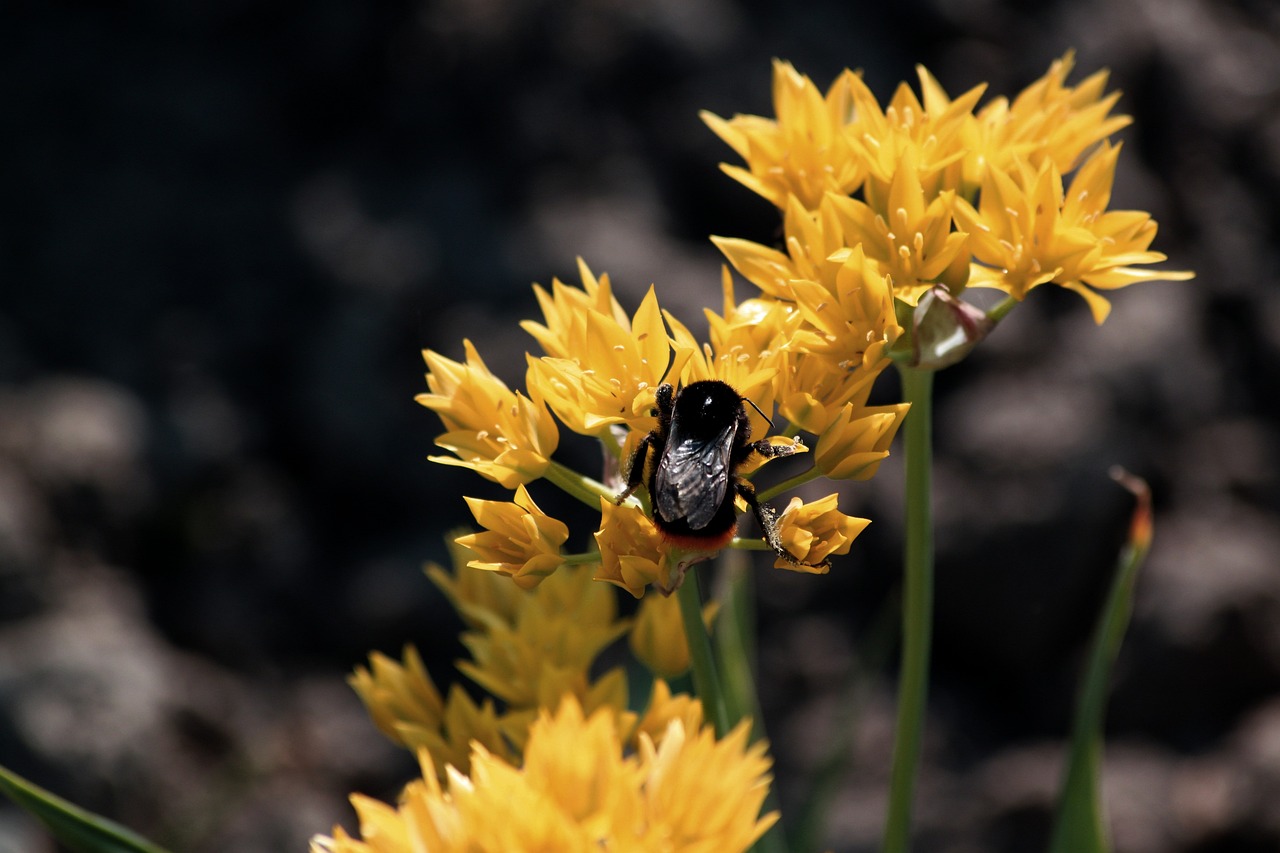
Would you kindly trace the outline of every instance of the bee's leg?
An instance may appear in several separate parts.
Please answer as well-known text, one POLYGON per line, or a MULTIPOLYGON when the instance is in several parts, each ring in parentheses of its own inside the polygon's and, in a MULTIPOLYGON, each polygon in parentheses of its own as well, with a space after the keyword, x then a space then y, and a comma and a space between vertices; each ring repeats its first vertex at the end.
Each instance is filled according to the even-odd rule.
POLYGON ((655 391, 655 410, 651 413, 659 418, 659 430, 652 431, 643 438, 631 458, 623 475, 627 484, 625 490, 616 498, 615 503, 619 505, 637 489, 642 482, 649 451, 659 439, 660 434, 665 435, 669 429, 674 409, 675 388, 669 383, 663 383, 655 391))
POLYGON ((765 540, 780 558, 793 565, 828 570, 830 566, 829 560, 817 564, 804 562, 792 554, 783 546, 778 529, 778 512, 770 505, 759 501, 751 484, 739 478, 735 485, 736 493, 740 495, 752 510, 763 533, 765 540))
POLYGON ((656 388, 655 397, 656 410, 653 414, 659 417, 661 423, 665 428, 670 422, 674 409, 675 388, 669 383, 663 383, 656 388))
POLYGON ((620 505, 641 485, 650 448, 656 440, 657 432, 650 432, 640 442, 636 450, 630 459, 624 475, 626 480, 626 488, 615 500, 615 504, 620 505))

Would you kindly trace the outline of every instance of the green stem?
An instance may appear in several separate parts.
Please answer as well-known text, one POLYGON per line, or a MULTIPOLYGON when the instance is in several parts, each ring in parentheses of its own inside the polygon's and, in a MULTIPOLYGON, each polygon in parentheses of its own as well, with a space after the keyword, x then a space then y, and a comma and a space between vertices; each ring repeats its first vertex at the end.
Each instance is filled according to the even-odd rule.
POLYGON ((904 853, 909 849, 912 806, 923 738, 927 697, 933 602, 933 537, 931 503, 931 395, 933 372, 899 366, 904 399, 912 405, 904 426, 906 498, 906 532, 903 598, 902 644, 897 716, 888 807, 882 853, 904 853))
POLYGON ((604 485, 554 460, 550 460, 544 476, 547 480, 594 509, 599 509, 601 496, 611 501, 616 496, 604 485))
MULTIPOLYGON (((749 716, 752 720, 751 740, 755 742, 767 738, 754 674, 755 644, 753 619, 754 599, 749 557, 740 551, 726 549, 718 558, 721 570, 719 595, 720 609, 716 619, 714 635, 715 647, 721 667, 722 686, 731 727, 749 716)), ((780 819, 752 848, 753 853, 785 853, 788 849, 783 823, 780 819)), ((771 788, 765 804, 765 810, 779 810, 775 788, 771 788)))
POLYGON ((704 707, 704 712, 714 723, 718 737, 722 737, 733 727, 721 687, 711 642, 702 613, 702 599, 698 585, 698 572, 689 571, 685 576, 677 592, 687 642, 690 650, 695 690, 704 707))
POLYGON ((987 317, 994 322, 999 322, 1021 301, 1010 295, 994 306, 987 313, 987 317))
POLYGON ((752 741, 764 738, 763 720, 760 710, 753 672, 754 648, 754 631, 751 623, 752 593, 750 586, 749 559, 741 550, 727 549, 717 558, 721 569, 720 607, 716 620, 714 635, 715 647, 721 667, 721 678, 729 714, 730 727, 749 715, 753 718, 752 741))
POLYGON ((1113 471, 1113 476, 1134 493, 1138 499, 1128 541, 1121 553, 1103 609, 1092 636, 1090 653, 1078 693, 1068 755, 1049 849, 1051 853, 1109 853, 1112 847, 1105 823, 1100 786, 1103 740, 1103 726, 1112 669, 1130 620, 1137 577, 1148 551, 1151 539, 1150 490, 1146 483, 1124 472, 1113 471))
POLYGON ((797 487, 822 475, 821 471, 814 466, 801 473, 758 493, 757 498, 761 501, 769 501, 780 494, 797 487))

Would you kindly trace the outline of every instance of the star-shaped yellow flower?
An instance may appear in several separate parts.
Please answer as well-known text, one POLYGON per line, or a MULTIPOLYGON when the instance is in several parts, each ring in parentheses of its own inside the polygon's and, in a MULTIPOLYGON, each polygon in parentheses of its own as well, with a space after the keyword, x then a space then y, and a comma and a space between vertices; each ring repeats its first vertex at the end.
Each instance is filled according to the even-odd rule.
POLYGON ((356 839, 336 827, 333 836, 312 839, 311 853, 561 853, 651 853, 656 850, 685 853, 744 853, 777 820, 777 813, 760 815, 771 781, 765 743, 749 744, 749 720, 718 740, 710 726, 687 728, 688 719, 674 715, 657 737, 641 731, 638 752, 625 752, 623 731, 629 725, 607 709, 587 712, 570 696, 553 711, 544 709, 530 730, 522 765, 511 764, 476 744, 467 773, 454 768, 438 769, 439 758, 426 749, 420 753, 422 777, 405 787, 395 808, 363 796, 352 797, 363 839, 356 839))
POLYGON ((459 537, 456 541, 475 555, 468 565, 472 567, 507 574, 521 587, 532 588, 565 562, 559 548, 568 540, 569 530, 564 523, 545 514, 532 499, 523 484, 517 488, 513 501, 489 501, 469 497, 465 498, 477 523, 483 528, 482 532, 459 537))
POLYGON ((454 453, 458 458, 433 456, 431 461, 470 468, 510 489, 543 476, 558 445, 559 434, 554 422, 544 406, 510 390, 500 379, 491 373, 470 341, 464 341, 466 363, 455 362, 431 350, 423 352, 429 371, 427 378, 430 393, 420 394, 415 400, 439 415, 447 431, 436 439, 436 444, 454 453))
POLYGON ((824 96, 807 76, 799 74, 790 63, 776 60, 773 65, 773 97, 776 119, 739 115, 727 121, 706 111, 700 114, 707 125, 747 163, 746 169, 722 163, 721 170, 781 208, 792 195, 808 208, 816 208, 826 192, 851 193, 859 187, 866 173, 862 158, 844 130, 852 118, 851 88, 858 79, 850 70, 843 71, 824 96))
POLYGON ((963 200, 957 202, 956 219, 969 234, 976 263, 970 283, 998 287, 1021 301, 1033 287, 1052 282, 1079 293, 1087 301, 1097 323, 1103 322, 1110 310, 1110 302, 1090 288, 1115 289, 1141 280, 1189 280, 1191 272, 1144 270, 1134 265, 1164 261, 1165 255, 1147 250, 1156 233, 1156 223, 1143 211, 1107 211, 1119 147, 1103 143, 1078 170, 1065 194, 1058 168, 1049 160, 1034 168, 1027 160, 1015 160, 1010 170, 988 169, 976 208, 963 200))
MULTIPOLYGON (((845 515, 837 509, 838 495, 832 494, 817 501, 805 503, 798 497, 793 498, 781 515, 778 522, 780 538, 786 549, 806 563, 820 566, 831 554, 847 554, 855 537, 869 524, 869 520, 845 515)), ((806 572, 826 573, 827 569, 793 563, 779 558, 774 563, 774 567, 806 572)))
POLYGON ((657 388, 669 371, 678 373, 689 353, 672 350, 654 289, 650 288, 632 319, 602 310, 604 287, 599 288, 595 304, 588 306, 581 300, 570 300, 566 288, 556 313, 548 313, 548 327, 525 323, 525 329, 536 332, 550 353, 540 358, 529 355, 526 383, 533 398, 548 405, 565 425, 577 433, 604 437, 612 424, 626 424, 638 427, 651 422, 649 414, 657 388))

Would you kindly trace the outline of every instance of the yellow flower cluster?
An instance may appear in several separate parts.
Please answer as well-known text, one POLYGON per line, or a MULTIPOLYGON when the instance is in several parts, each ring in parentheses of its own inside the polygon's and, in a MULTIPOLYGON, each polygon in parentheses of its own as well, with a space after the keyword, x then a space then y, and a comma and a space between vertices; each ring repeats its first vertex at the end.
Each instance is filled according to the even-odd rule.
MULTIPOLYGON (((777 818, 760 814, 770 781, 765 742, 749 743, 749 720, 718 740, 697 699, 672 692, 662 678, 682 675, 689 667, 689 652, 674 597, 645 596, 634 619, 619 619, 614 591, 581 568, 569 567, 527 591, 497 573, 432 566, 427 571, 466 622, 463 643, 472 655, 457 668, 490 695, 478 704, 457 684, 443 699, 414 648, 408 646, 400 663, 376 652, 350 679, 381 732, 419 756, 423 777, 407 785, 396 808, 359 795, 351 797, 359 818, 362 841, 335 827, 332 837, 317 837, 311 846, 315 853, 370 851, 656 851, 745 851, 777 818), (657 676, 643 717, 629 711, 626 680, 619 666, 593 679, 601 652, 625 634, 636 657, 657 676)), ((467 562, 466 548, 455 545, 455 564, 467 562)))
MULTIPOLYGON (((883 109, 858 75, 845 70, 825 94, 785 61, 774 63, 774 119, 741 115, 728 120, 704 112, 704 121, 746 162, 746 167, 723 165, 724 171, 780 208, 784 215, 785 253, 741 240, 716 240, 735 268, 769 295, 802 306, 810 283, 798 288, 792 280, 818 281, 857 248, 891 284, 893 295, 911 306, 939 284, 954 295, 967 285, 997 288, 1020 302, 1033 287, 1052 282, 1082 295, 1100 324, 1111 306, 1097 290, 1113 290, 1141 280, 1188 280, 1190 272, 1143 269, 1166 258, 1150 249, 1157 225, 1145 211, 1107 211, 1120 147, 1106 141, 1131 120, 1111 113, 1120 95, 1106 92, 1107 72, 1097 72, 1074 87, 1065 83, 1075 61, 1069 52, 1011 101, 999 97, 977 108, 985 87, 979 86, 952 100, 923 66, 918 68, 920 97, 904 82, 883 109)), ((826 333, 847 339, 827 325, 826 333)))
POLYGON ((522 764, 514 765, 476 743, 471 754, 469 775, 453 767, 442 771, 429 749, 421 752, 422 777, 406 786, 396 807, 358 795, 353 797, 363 841, 336 827, 332 837, 316 837, 311 853, 594 853, 604 850, 620 853, 735 853, 747 850, 777 820, 777 813, 759 816, 769 786, 769 763, 763 743, 748 745, 749 723, 744 722, 721 740, 696 718, 672 717, 657 736, 641 731, 636 751, 624 750, 623 726, 608 708, 589 714, 570 696, 553 713, 543 710, 530 730, 522 764))
MULTIPOLYGON (((433 564, 426 571, 467 625, 461 639, 471 656, 456 667, 489 695, 478 703, 458 684, 442 697, 414 647, 407 646, 400 662, 378 652, 371 653, 368 667, 357 667, 350 680, 378 728, 392 741, 412 751, 428 750, 438 765, 468 771, 473 744, 479 743, 492 755, 512 763, 519 761, 532 723, 541 709, 557 707, 565 696, 571 696, 588 712, 609 707, 620 723, 657 735, 671 718, 689 719, 687 697, 673 697, 661 681, 651 700, 647 717, 638 724, 630 712, 627 681, 621 665, 596 674, 601 653, 624 636, 637 660, 659 678, 676 678, 690 670, 690 655, 675 597, 645 596, 632 619, 620 618, 613 589, 593 581, 590 571, 570 566, 528 592, 498 573, 465 569, 471 555, 464 546, 454 545, 455 572, 433 564)), ((714 605, 707 605, 707 622, 714 614, 714 605)))
MULTIPOLYGON (((776 290, 795 295, 788 301, 769 294, 737 304, 727 268, 724 273, 723 313, 708 312, 710 340, 702 344, 676 317, 662 310, 652 287, 632 316, 614 298, 608 276, 596 276, 580 261, 581 288, 554 281, 550 290, 534 287, 544 321, 522 323, 544 352, 527 358, 526 393, 511 390, 490 372, 470 342, 463 363, 426 351, 430 392, 417 399, 441 416, 447 431, 436 442, 456 456, 432 459, 470 468, 515 492, 509 501, 467 499, 480 531, 457 540, 474 554, 469 566, 511 576, 520 587, 533 588, 566 564, 591 564, 596 579, 617 585, 639 598, 651 583, 667 594, 680 584, 687 563, 707 555, 682 552, 666 542, 645 508, 648 497, 618 505, 615 498, 624 490, 618 474, 658 422, 654 414, 657 388, 665 382, 680 386, 706 379, 722 381, 761 410, 748 409, 753 437, 765 435, 770 425, 761 413, 775 411, 789 421, 788 450, 799 449, 792 438, 804 430, 816 437, 817 451, 804 478, 865 479, 874 474, 902 420, 906 406, 867 406, 873 380, 889 363, 888 351, 900 334, 890 282, 859 249, 810 269, 811 280, 787 270, 776 290), (592 550, 566 553, 570 529, 538 507, 527 486, 543 478, 601 512, 592 550), (599 480, 566 468, 550 458, 559 439, 558 425, 600 440, 613 463, 599 480)), ((852 539, 868 522, 838 512, 834 493, 821 501, 821 511, 790 510, 781 519, 798 562, 778 560, 780 567, 820 571, 829 555, 848 553, 852 539)), ((756 457, 738 473, 752 473, 765 459, 756 457)), ((824 238, 820 229, 810 228, 815 241, 824 238)))

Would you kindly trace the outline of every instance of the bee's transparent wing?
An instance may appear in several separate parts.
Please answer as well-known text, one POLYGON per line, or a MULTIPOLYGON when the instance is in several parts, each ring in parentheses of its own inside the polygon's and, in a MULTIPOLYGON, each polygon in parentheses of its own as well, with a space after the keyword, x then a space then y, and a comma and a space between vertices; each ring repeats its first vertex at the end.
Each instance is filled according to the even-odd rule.
POLYGON ((737 425, 734 421, 710 439, 694 438, 682 434, 678 420, 673 426, 655 474, 655 508, 664 520, 672 522, 683 518, 692 530, 701 530, 712 520, 724 501, 731 476, 730 466, 737 425))

